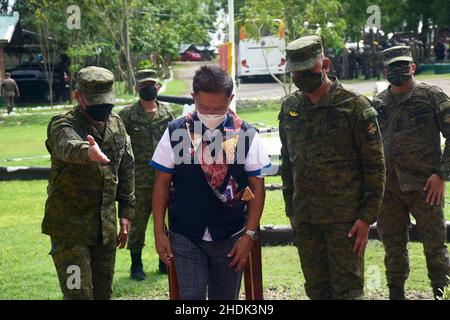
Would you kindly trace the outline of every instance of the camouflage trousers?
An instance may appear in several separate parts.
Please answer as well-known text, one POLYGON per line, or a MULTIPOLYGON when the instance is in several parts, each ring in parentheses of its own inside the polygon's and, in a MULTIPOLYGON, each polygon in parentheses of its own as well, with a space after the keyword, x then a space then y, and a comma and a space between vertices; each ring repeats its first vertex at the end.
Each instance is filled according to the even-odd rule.
POLYGON ((133 252, 137 252, 141 251, 145 245, 145 235, 149 219, 152 209, 152 196, 153 188, 141 188, 135 190, 135 196, 136 200, 135 209, 135 218, 132 222, 129 234, 128 245, 128 249, 133 252))
POLYGON ((58 276, 61 289, 65 300, 109 300, 111 297, 115 263, 116 243, 113 242, 105 246, 101 244, 93 246, 88 246, 76 244, 70 244, 51 238, 52 248, 50 253, 52 256, 58 276))
POLYGON ((305 290, 308 297, 313 300, 347 300, 362 299, 364 295, 364 259, 353 253, 353 249, 355 240, 347 237, 348 233, 354 224, 350 223, 324 224, 296 223, 294 218, 291 221, 294 232, 294 243, 298 250, 302 269, 305 279, 305 290))
POLYGON ((385 193, 384 199, 377 223, 377 229, 385 249, 385 260, 387 283, 391 286, 404 286, 410 272, 408 249, 407 245, 409 240, 410 212, 415 219, 417 228, 423 244, 428 271, 428 275, 433 288, 442 287, 448 283, 447 275, 449 275, 449 257, 446 244, 447 234, 443 210, 443 206, 439 205, 435 206, 431 206, 425 202, 426 198, 426 193, 422 191, 406 192, 402 192, 396 182, 387 185, 387 189, 385 193))

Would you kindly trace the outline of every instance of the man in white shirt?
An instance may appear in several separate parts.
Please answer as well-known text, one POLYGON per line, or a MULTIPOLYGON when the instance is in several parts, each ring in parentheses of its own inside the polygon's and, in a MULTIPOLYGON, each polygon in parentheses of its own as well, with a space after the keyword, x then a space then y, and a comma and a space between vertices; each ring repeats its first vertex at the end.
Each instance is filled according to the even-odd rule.
POLYGON ((153 196, 153 205, 156 248, 161 259, 167 263, 173 258, 176 267, 181 299, 207 299, 233 300, 238 298, 242 275, 242 269, 248 257, 254 241, 258 236, 258 228, 264 205, 265 194, 262 170, 270 165, 270 161, 262 146, 257 130, 238 117, 229 107, 233 97, 233 84, 230 76, 217 66, 205 66, 196 72, 193 83, 193 96, 197 108, 184 117, 170 123, 157 148, 150 164, 157 170, 153 196), (164 225, 165 212, 170 199, 169 232, 168 238, 164 225), (170 186, 175 190, 170 196, 170 186))

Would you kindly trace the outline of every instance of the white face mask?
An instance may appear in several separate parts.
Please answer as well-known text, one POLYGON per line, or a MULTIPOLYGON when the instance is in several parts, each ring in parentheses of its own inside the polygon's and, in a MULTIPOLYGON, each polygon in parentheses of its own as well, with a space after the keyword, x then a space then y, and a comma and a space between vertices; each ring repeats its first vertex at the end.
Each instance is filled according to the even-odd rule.
POLYGON ((209 129, 215 129, 223 123, 227 114, 228 113, 226 113, 222 115, 216 115, 206 114, 208 115, 201 114, 197 109, 197 115, 200 121, 209 129))

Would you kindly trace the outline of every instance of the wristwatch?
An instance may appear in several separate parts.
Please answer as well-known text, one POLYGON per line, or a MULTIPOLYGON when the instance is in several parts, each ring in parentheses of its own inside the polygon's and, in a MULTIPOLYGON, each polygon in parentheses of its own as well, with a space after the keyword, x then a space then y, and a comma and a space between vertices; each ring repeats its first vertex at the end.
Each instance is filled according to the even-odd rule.
POLYGON ((258 231, 246 230, 245 234, 249 236, 253 241, 257 240, 259 235, 258 231))

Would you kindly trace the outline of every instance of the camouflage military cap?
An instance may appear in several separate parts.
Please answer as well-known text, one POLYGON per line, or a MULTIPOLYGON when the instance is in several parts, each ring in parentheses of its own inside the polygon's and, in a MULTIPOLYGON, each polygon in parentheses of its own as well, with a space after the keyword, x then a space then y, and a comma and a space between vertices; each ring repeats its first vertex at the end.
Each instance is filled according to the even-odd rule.
POLYGON ((104 68, 92 66, 81 69, 79 72, 77 78, 78 90, 86 95, 88 105, 109 104, 114 104, 115 102, 114 80, 114 76, 112 72, 104 68))
POLYGON ((141 83, 149 81, 153 81, 158 83, 159 81, 156 71, 151 69, 147 69, 145 70, 141 70, 136 72, 135 76, 138 83, 141 83))
POLYGON ((413 60, 411 51, 411 47, 407 46, 394 46, 383 51, 382 53, 383 57, 383 61, 385 65, 388 65, 394 62, 399 61, 403 61, 412 62, 413 60))
POLYGON ((300 38, 288 44, 288 46, 286 50, 287 54, 287 61, 286 72, 289 73, 295 71, 301 71, 306 70, 312 68, 316 64, 317 60, 317 55, 323 52, 323 48, 321 40, 319 36, 313 35, 315 36, 308 36, 300 38))

